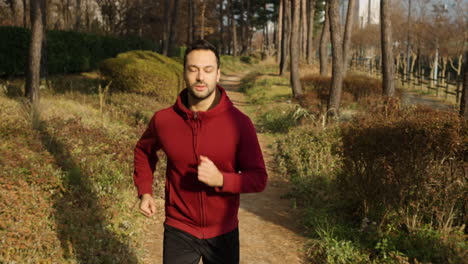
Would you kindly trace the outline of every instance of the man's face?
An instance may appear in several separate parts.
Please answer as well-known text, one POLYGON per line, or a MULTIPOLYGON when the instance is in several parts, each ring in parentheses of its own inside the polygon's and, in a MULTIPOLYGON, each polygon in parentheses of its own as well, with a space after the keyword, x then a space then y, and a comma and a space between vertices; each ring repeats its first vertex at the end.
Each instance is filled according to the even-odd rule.
POLYGON ((217 65, 216 55, 210 50, 193 50, 187 55, 186 59, 186 63, 184 72, 184 76, 185 80, 188 90, 189 94, 195 99, 199 100, 203 100, 211 96, 215 90, 216 86, 219 81, 220 75, 220 70, 217 65))

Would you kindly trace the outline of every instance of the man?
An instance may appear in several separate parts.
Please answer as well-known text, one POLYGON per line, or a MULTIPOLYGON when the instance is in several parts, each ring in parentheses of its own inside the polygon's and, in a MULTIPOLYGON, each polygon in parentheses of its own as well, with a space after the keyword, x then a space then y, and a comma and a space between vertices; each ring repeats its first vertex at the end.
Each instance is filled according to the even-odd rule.
POLYGON ((239 240, 238 225, 239 193, 260 192, 266 187, 267 176, 262 155, 254 127, 249 118, 234 107, 223 88, 217 84, 221 74, 219 56, 215 47, 202 39, 187 48, 184 59, 184 77, 187 88, 180 93, 175 104, 171 107, 156 112, 135 148, 134 181, 141 199, 140 212, 149 217, 155 213, 155 202, 152 196, 153 173, 158 159, 155 152, 159 149, 163 149, 167 157, 165 192, 165 212, 163 262, 169 264, 198 263, 201 257, 204 264, 217 263, 239 263, 239 240))

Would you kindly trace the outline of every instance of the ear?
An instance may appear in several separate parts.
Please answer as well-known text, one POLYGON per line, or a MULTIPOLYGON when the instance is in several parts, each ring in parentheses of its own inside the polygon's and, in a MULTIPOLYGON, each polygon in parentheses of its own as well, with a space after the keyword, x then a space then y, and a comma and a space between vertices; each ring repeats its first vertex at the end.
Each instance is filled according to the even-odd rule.
POLYGON ((217 83, 219 83, 221 74, 220 68, 218 68, 217 73, 217 83))

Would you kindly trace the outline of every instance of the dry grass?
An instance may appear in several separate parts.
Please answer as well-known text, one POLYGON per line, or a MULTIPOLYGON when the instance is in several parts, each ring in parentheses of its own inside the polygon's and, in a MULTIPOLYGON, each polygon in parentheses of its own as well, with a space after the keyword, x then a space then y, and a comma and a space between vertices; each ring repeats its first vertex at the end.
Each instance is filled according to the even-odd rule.
MULTIPOLYGON (((164 107, 151 98, 133 94, 119 93, 108 95, 101 114, 97 89, 89 79, 74 76, 69 80, 64 76, 60 76, 61 84, 73 83, 71 88, 41 90, 40 115, 34 115, 20 96, 21 80, 10 81, 7 89, 0 93, 0 135, 2 139, 0 143, 0 255, 0 262, 63 263, 137 263, 142 253, 140 246, 144 219, 135 208, 137 200, 132 180, 133 156, 133 147, 154 111, 164 107)), ((163 176, 164 157, 157 170, 163 176)), ((155 190, 156 195, 163 196, 160 185, 155 190)), ((162 178, 156 178, 156 183, 160 183, 162 178)))

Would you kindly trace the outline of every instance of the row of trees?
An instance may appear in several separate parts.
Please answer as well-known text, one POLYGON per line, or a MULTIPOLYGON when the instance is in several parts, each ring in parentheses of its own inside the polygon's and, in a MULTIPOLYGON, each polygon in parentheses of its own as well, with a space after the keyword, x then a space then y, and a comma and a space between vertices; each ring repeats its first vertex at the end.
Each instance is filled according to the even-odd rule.
MULTIPOLYGON (((259 1, 245 0, 44 0, 46 18, 44 22, 48 29, 70 30, 121 36, 133 35, 150 39, 157 43, 159 49, 162 53, 171 55, 171 47, 178 47, 199 38, 207 38, 219 47, 221 53, 236 55, 245 55, 252 51, 252 45, 254 33, 262 30, 266 35, 270 35, 268 21, 276 20, 278 9, 278 0, 274 1, 264 0, 259 1)), ((31 0, 0 0, 0 25, 20 26, 30 28, 32 24, 30 16, 31 0)))
MULTIPOLYGON (((303 92, 299 78, 299 61, 311 62, 315 56, 309 57, 309 53, 315 55, 312 43, 314 34, 307 35, 307 41, 297 36, 303 36, 309 22, 314 20, 314 8, 322 7, 324 15, 320 37, 319 55, 321 75, 328 75, 328 42, 331 41, 332 67, 332 79, 328 104, 328 116, 338 116, 343 79, 346 74, 350 60, 350 53, 357 60, 378 61, 382 64, 383 88, 383 95, 391 97, 395 95, 395 70, 406 73, 407 78, 411 78, 415 71, 415 64, 420 68, 430 68, 430 75, 436 80, 438 75, 443 78, 449 70, 447 64, 456 72, 456 77, 459 81, 462 77, 463 52, 467 50, 468 30, 468 23, 466 14, 463 10, 468 11, 468 4, 464 7, 462 1, 456 0, 453 4, 453 12, 450 18, 446 13, 447 7, 434 3, 432 17, 426 14, 426 9, 431 0, 420 0, 415 2, 421 7, 416 15, 411 5, 411 0, 392 1, 380 0, 380 25, 368 25, 364 28, 359 28, 353 24, 356 0, 347 0, 347 13, 340 12, 340 1, 336 0, 320 1, 320 2, 300 0, 282 0, 280 4, 280 16, 282 25, 281 38, 281 47, 278 51, 280 60, 280 74, 285 74, 287 67, 290 66, 291 74, 291 85, 295 97, 301 97, 303 92), (307 15, 299 15, 298 10, 305 10, 304 5, 309 4, 307 15), (308 49, 300 48, 307 45, 308 49), (347 19, 340 19, 343 15, 347 19), (436 74, 439 69, 441 74, 436 74), (405 1, 409 6, 405 6, 405 1)), ((462 95, 462 111, 466 116, 466 96, 462 95)))
MULTIPOLYGON (((381 1, 381 25, 368 24, 364 27, 354 21, 357 1, 316 0, 154 0, 4 0, 0 2, 1 24, 29 27, 35 30, 36 17, 34 9, 40 6, 41 30, 46 28, 72 30, 121 36, 134 35, 148 38, 154 41, 158 50, 165 55, 174 55, 175 48, 199 38, 206 38, 217 45, 221 54, 246 55, 256 51, 277 55, 280 74, 285 75, 289 69, 294 96, 299 97, 303 94, 299 79, 299 62, 312 64, 318 57, 322 76, 328 74, 329 49, 331 45, 332 79, 332 89, 328 108, 331 115, 339 114, 339 109, 342 79, 346 74, 350 60, 378 61, 383 64, 384 94, 390 96, 394 94, 393 75, 395 71, 406 72, 409 79, 417 69, 428 68, 433 76, 438 74, 444 76, 450 69, 461 80, 463 53, 466 49, 468 23, 466 18, 467 4, 461 0, 454 0, 448 13, 446 6, 438 9, 436 3, 431 10, 431 0, 403 0, 381 1), (347 11, 339 4, 347 3, 347 11)), ((30 48, 38 48, 38 43, 30 48)))

